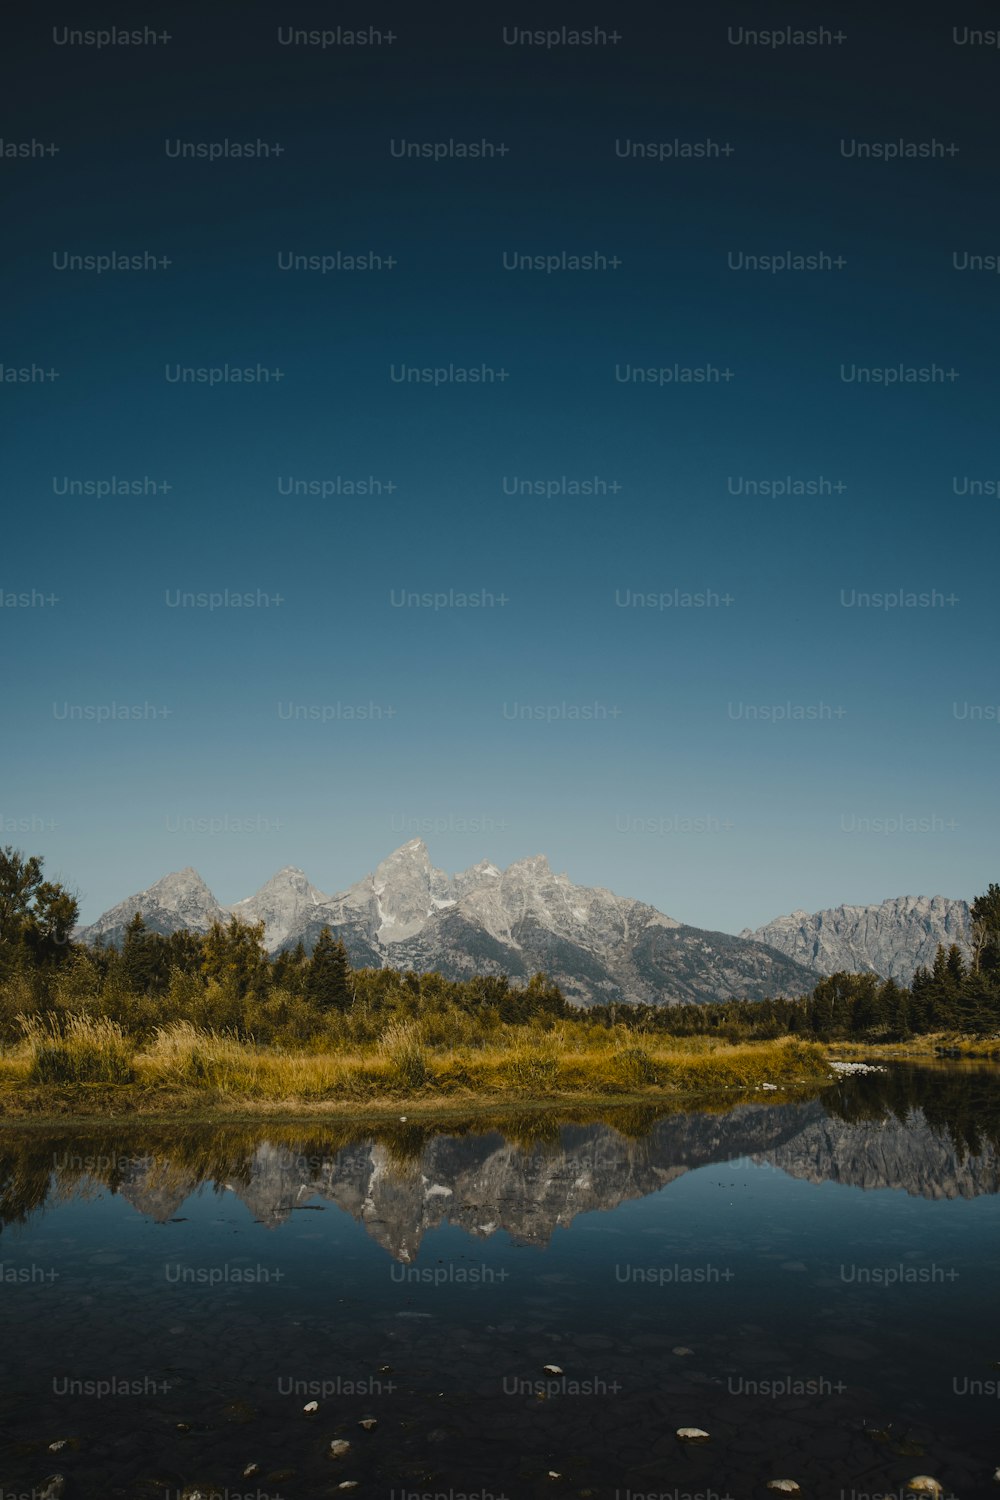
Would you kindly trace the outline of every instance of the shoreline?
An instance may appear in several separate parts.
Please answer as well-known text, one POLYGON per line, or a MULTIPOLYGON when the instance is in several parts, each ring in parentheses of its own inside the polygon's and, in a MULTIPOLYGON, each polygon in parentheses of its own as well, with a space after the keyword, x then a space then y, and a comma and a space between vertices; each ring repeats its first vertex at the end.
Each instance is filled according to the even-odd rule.
POLYGON ((776 1103, 835 1086, 845 1078, 833 1065, 839 1062, 908 1062, 927 1067, 1000 1064, 1000 1045, 991 1040, 938 1034, 902 1043, 836 1042, 810 1045, 812 1056, 782 1057, 785 1041, 731 1044, 673 1059, 674 1068, 663 1058, 666 1079, 631 1087, 612 1076, 565 1077, 550 1087, 481 1086, 443 1074, 414 1091, 368 1081, 368 1096, 351 1090, 264 1092, 204 1083, 140 1078, 129 1082, 38 1082, 0 1074, 0 1129, 147 1125, 156 1126, 274 1123, 424 1124, 537 1115, 609 1112, 638 1109, 669 1113, 692 1109, 724 1112, 743 1102, 776 1103), (781 1062, 795 1066, 795 1077, 781 1077, 781 1062), (744 1077, 733 1077, 734 1063, 744 1077))
POLYGON ((947 1033, 936 1033, 904 1042, 890 1043, 870 1043, 850 1041, 840 1041, 824 1044, 827 1053, 833 1060, 885 1060, 939 1062, 954 1062, 971 1061, 1000 1063, 1000 1038, 971 1037, 947 1033))
POLYGON ((465 1120, 486 1117, 625 1110, 638 1108, 678 1112, 690 1106, 728 1108, 740 1102, 777 1103, 806 1092, 834 1086, 838 1078, 797 1078, 764 1091, 762 1084, 722 1085, 688 1089, 653 1088, 621 1093, 566 1091, 536 1095, 455 1093, 381 1098, 363 1102, 353 1099, 213 1099, 207 1090, 168 1095, 159 1089, 152 1094, 134 1086, 81 1085, 0 1089, 0 1131, 13 1127, 49 1128, 78 1123, 123 1126, 131 1125, 246 1124, 268 1121, 279 1125, 323 1121, 382 1124, 465 1120), (53 1094, 64 1107, 43 1111, 53 1094))

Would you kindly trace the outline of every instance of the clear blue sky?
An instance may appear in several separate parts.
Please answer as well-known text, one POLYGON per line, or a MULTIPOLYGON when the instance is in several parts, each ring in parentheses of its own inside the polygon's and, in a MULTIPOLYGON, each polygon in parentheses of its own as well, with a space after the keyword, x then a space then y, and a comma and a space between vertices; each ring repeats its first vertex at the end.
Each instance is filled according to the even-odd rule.
POLYGON ((539 50, 503 46, 500 13, 420 24, 400 13, 393 46, 365 51, 279 48, 266 8, 249 5, 236 25, 176 23, 168 46, 101 50, 53 46, 50 24, 22 22, 46 88, 4 64, 16 120, 6 139, 56 141, 57 156, 0 162, 11 228, 1 256, 13 306, 0 363, 59 370, 59 380, 0 384, 5 419, 3 593, 56 595, 59 603, 0 609, 4 734, 0 833, 80 890, 85 920, 170 870, 194 864, 224 902, 248 894, 285 863, 301 866, 327 892, 351 883, 405 839, 421 833, 446 869, 543 852, 576 880, 640 897, 693 924, 735 931, 788 910, 922 893, 972 896, 998 875, 997 495, 957 495, 955 481, 997 479, 996 275, 953 269, 952 252, 996 253, 994 57, 953 45, 950 27, 842 19, 846 44, 778 52, 729 45, 726 11, 667 24, 626 6, 618 47, 539 50), (211 162, 168 158, 165 140, 281 142, 279 159, 211 162), (841 139, 958 142, 956 156, 896 162, 844 158, 841 139), (505 142, 494 160, 395 160, 389 140, 505 142), (710 160, 625 160, 614 142, 730 141, 734 154, 710 160), (228 365, 283 370, 278 384, 195 386, 167 380, 167 368, 228 365), (54 253, 166 255, 169 268, 105 274, 55 269, 54 253), (844 257, 841 270, 770 273, 729 269, 729 256, 786 252, 844 257), (504 271, 502 256, 599 252, 622 263, 601 272, 504 271), (281 272, 279 253, 392 255, 384 271, 281 272), (399 365, 504 368, 507 380, 481 385, 395 383, 399 365), (661 386, 616 380, 616 369, 677 365, 734 371, 729 382, 661 386), (957 369, 958 379, 886 389, 840 378, 852 366, 957 369), (856 591, 935 591, 958 602, 892 610, 844 606, 856 591), (393 607, 401 593, 482 591, 507 601, 484 608, 393 607), (266 608, 171 608, 176 591, 281 596, 266 608), (169 492, 104 496, 57 493, 66 480, 169 483, 169 492), (505 493, 516 481, 561 478, 619 485, 599 495, 505 493), (287 480, 392 482, 382 494, 280 494, 287 480), (744 482, 790 478, 843 486, 819 495, 746 494, 744 482), (622 606, 629 594, 728 596, 706 608, 622 606), (745 708, 817 710, 820 718, 750 719, 745 708), (113 704, 169 714, 95 723, 113 704))

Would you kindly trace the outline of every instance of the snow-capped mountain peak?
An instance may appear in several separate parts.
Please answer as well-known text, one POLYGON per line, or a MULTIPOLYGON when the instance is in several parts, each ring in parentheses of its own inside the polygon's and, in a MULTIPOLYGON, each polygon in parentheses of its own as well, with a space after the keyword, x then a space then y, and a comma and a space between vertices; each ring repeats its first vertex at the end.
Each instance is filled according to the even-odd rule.
MULTIPOLYGON (((287 865, 252 895, 223 909, 193 869, 176 872, 120 904, 78 935, 118 943, 134 911, 141 910, 149 926, 164 933, 188 927, 205 932, 214 920, 264 921, 264 943, 271 953, 302 943, 310 951, 324 925, 342 938, 355 965, 437 970, 447 977, 464 978, 474 974, 505 974, 520 982, 543 970, 575 1001, 584 1004, 609 1001, 668 1003, 809 992, 830 956, 827 950, 838 924, 859 924, 872 908, 841 908, 811 917, 802 911, 741 937, 689 927, 644 902, 602 888, 576 885, 566 872, 554 872, 544 854, 525 856, 502 869, 486 858, 453 876, 434 865, 423 839, 413 838, 391 853, 356 884, 327 896, 300 869, 287 865), (816 932, 823 941, 801 936, 816 932)), ((935 934, 968 913, 964 903, 946 903, 943 898, 904 898, 883 916, 886 942, 870 961, 901 963, 916 943, 933 946, 935 934), (939 920, 938 905, 963 909, 939 920), (902 929, 897 942, 890 937, 895 925, 902 929)), ((836 967, 868 967, 864 954, 855 946, 852 963, 838 961, 836 967)))

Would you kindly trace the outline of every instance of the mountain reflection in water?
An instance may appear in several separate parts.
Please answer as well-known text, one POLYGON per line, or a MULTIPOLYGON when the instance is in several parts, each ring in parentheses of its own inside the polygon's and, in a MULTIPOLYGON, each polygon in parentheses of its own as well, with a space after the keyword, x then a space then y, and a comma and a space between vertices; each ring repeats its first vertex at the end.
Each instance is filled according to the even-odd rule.
POLYGON ((50 1475, 64 1475, 64 1500, 179 1500, 188 1496, 327 1497, 357 1483, 359 1495, 624 1500, 651 1495, 764 1500, 770 1478, 793 1478, 807 1497, 901 1496, 912 1475, 934 1475, 957 1500, 995 1498, 996 1245, 1000 1237, 1000 1074, 994 1066, 891 1067, 822 1089, 743 1096, 743 1103, 629 1108, 421 1121, 154 1125, 140 1120, 84 1130, 19 1124, 0 1131, 0 1495, 43 1494, 50 1475), (677 1440, 686 1426, 711 1434, 701 1446, 677 1440))
POLYGON ((863 1189, 893 1188, 924 1198, 968 1198, 1000 1191, 1000 1099, 991 1068, 947 1069, 892 1067, 884 1073, 849 1077, 836 1086, 795 1102, 741 1104, 727 1111, 660 1114, 654 1106, 605 1111, 601 1120, 562 1124, 553 1116, 515 1117, 488 1129, 479 1117, 461 1126, 409 1121, 376 1127, 345 1124, 144 1128, 139 1121, 126 1132, 74 1131, 71 1136, 32 1132, 0 1134, 0 1224, 23 1220, 49 1202, 100 1184, 155 1221, 166 1222, 202 1186, 235 1193, 260 1223, 278 1228, 312 1199, 332 1203, 364 1225, 373 1239, 398 1260, 412 1260, 428 1230, 450 1223, 479 1238, 503 1228, 516 1242, 542 1246, 578 1216, 655 1193, 695 1168, 745 1157, 814 1183, 829 1181, 863 1189))

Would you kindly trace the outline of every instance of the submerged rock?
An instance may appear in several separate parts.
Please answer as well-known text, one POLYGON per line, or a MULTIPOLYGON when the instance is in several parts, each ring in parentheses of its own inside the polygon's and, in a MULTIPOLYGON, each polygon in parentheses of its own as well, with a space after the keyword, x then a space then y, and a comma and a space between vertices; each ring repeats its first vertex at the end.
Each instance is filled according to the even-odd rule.
POLYGON ((332 1439, 328 1450, 331 1457, 339 1457, 343 1456, 349 1451, 351 1446, 350 1442, 344 1439, 332 1439))
POLYGON ((47 1477, 42 1483, 42 1487, 38 1493, 38 1500, 60 1500, 64 1494, 66 1481, 64 1475, 56 1474, 47 1477))
POLYGON ((709 1438, 709 1433, 702 1429, 695 1427, 683 1427, 676 1430, 676 1435, 681 1441, 695 1442, 704 1441, 709 1438))

